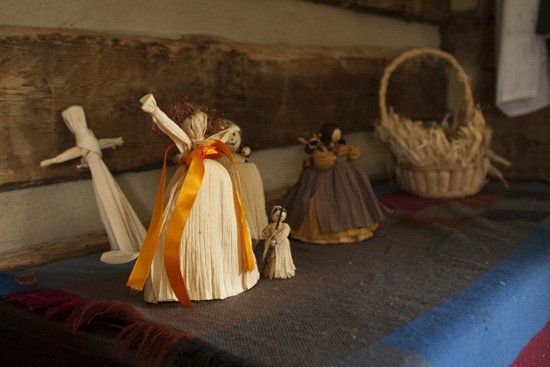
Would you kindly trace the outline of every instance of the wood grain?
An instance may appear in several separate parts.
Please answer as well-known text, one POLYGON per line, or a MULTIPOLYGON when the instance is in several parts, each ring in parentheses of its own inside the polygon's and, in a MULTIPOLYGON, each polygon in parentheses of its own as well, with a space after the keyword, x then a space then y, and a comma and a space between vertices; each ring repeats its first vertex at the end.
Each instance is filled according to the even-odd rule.
MULTIPOLYGON (((196 102, 211 106, 223 116, 237 122, 244 129, 244 143, 258 149, 294 143, 299 135, 308 135, 325 122, 337 122, 347 131, 367 129, 378 116, 377 97, 379 78, 384 67, 399 51, 367 48, 344 48, 340 49, 279 47, 241 44, 210 37, 187 37, 177 41, 136 37, 118 37, 99 34, 30 29, 0 28, 0 189, 8 189, 54 181, 87 177, 88 170, 76 168, 78 161, 45 168, 39 166, 40 161, 53 156, 74 145, 74 137, 63 124, 60 112, 72 104, 82 105, 86 112, 89 126, 99 138, 123 136, 125 144, 115 151, 104 151, 104 160, 113 172, 147 168, 159 165, 167 140, 152 133, 149 117, 140 110, 138 100, 144 93, 153 92, 162 107, 186 95, 196 102)), ((445 113, 447 79, 443 66, 436 64, 415 63, 408 66, 394 77, 389 99, 400 111, 418 118, 441 116, 445 113)))
POLYGON ((102 251, 109 251, 109 245, 107 236, 103 233, 94 233, 80 236, 72 239, 51 243, 47 243, 30 247, 23 247, 19 250, 0 255, 0 270, 4 270, 25 267, 32 267, 63 260, 83 256, 102 251))

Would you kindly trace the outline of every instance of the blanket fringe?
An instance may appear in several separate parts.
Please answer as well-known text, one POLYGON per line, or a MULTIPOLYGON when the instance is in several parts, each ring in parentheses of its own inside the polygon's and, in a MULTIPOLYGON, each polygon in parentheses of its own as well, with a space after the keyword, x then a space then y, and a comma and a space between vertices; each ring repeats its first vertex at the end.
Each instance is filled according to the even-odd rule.
POLYGON ((37 289, 29 291, 20 291, 12 293, 7 296, 7 301, 17 304, 27 310, 44 313, 47 318, 65 320, 65 326, 72 331, 84 330, 100 322, 110 322, 120 325, 122 329, 116 339, 114 354, 120 359, 129 348, 136 348, 136 362, 141 366, 157 366, 162 364, 170 351, 183 339, 191 340, 192 338, 189 334, 185 334, 165 325, 147 320, 139 311, 129 304, 116 301, 89 301, 69 293, 54 289, 37 289))
POLYGON ((54 289, 45 288, 43 289, 37 289, 30 291, 21 291, 12 293, 7 297, 10 302, 15 303, 28 310, 44 312, 48 316, 53 317, 65 312, 71 312, 76 308, 77 308, 88 302, 83 299, 72 294, 54 289))
POLYGON ((104 321, 108 321, 122 324, 123 327, 134 322, 144 320, 143 316, 132 306, 125 303, 114 301, 98 301, 96 302, 89 302, 79 309, 73 311, 66 321, 66 325, 69 329, 74 331, 81 330, 98 322, 104 321))
POLYGON ((127 326, 118 336, 116 345, 115 354, 120 358, 128 348, 133 347, 137 350, 136 359, 139 364, 145 366, 156 366, 161 365, 170 351, 183 339, 191 339, 190 335, 178 331, 165 325, 145 320, 138 320, 127 326))

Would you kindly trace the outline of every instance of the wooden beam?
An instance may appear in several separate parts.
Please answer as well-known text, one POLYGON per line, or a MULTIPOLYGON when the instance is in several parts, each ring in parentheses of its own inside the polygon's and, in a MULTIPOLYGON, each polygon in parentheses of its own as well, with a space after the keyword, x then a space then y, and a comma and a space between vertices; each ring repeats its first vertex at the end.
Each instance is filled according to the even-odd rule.
POLYGON ((49 263, 82 256, 109 250, 108 237, 103 233, 93 233, 80 236, 67 240, 48 243, 30 247, 24 247, 19 250, 4 254, 0 254, 0 270, 4 270, 16 268, 38 266, 49 263))
POLYGON ((372 13, 376 13, 403 18, 409 20, 415 20, 438 24, 448 21, 451 15, 450 1, 446 0, 306 0, 344 8, 361 12, 372 13))
MULTIPOLYGON (((11 28, 0 28, 0 190, 88 176, 88 169, 76 169, 76 162, 41 168, 39 161, 55 155, 74 145, 74 137, 64 126, 60 114, 62 110, 73 104, 82 105, 86 112, 89 126, 99 138, 123 136, 125 144, 115 152, 104 151, 104 161, 115 172, 140 169, 158 166, 168 139, 152 134, 150 118, 140 111, 138 100, 144 93, 153 92, 163 107, 184 96, 214 108, 222 115, 239 123, 244 130, 244 142, 256 149, 295 143, 298 135, 308 135, 325 122, 337 122, 347 131, 369 129, 378 115, 378 83, 384 66, 400 51, 357 47, 336 49, 280 47, 242 44, 211 37, 187 37, 177 40, 111 36, 93 33, 11 28)), ((438 64, 410 63, 392 79, 390 101, 400 111, 418 118, 441 116, 445 114, 447 77, 442 66, 438 64)))

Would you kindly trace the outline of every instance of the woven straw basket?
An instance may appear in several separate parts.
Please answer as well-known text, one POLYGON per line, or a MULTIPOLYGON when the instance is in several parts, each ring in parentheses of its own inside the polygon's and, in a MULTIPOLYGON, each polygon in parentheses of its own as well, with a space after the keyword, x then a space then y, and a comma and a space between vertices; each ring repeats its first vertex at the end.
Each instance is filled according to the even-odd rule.
POLYGON ((486 177, 489 172, 502 179, 502 175, 491 163, 491 159, 508 165, 506 160, 498 156, 490 150, 492 131, 486 124, 480 109, 475 106, 468 76, 455 58, 448 53, 435 49, 414 49, 403 53, 395 59, 386 67, 381 80, 379 99, 381 119, 376 128, 377 135, 391 149, 397 160, 396 174, 398 182, 402 189, 422 197, 437 198, 452 198, 469 196, 478 193, 487 181, 486 177), (386 95, 390 77, 396 68, 407 60, 427 56, 434 56, 448 62, 456 72, 464 88, 464 106, 454 114, 454 122, 450 125, 446 117, 439 123, 427 124, 401 116, 387 106, 386 95))

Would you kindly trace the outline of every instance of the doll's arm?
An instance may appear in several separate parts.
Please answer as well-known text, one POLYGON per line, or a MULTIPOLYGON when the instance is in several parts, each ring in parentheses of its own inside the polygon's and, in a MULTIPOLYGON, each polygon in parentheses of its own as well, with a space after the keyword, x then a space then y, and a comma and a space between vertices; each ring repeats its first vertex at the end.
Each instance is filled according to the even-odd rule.
POLYGON ((79 147, 75 146, 54 157, 50 159, 43 160, 40 164, 41 167, 49 166, 49 165, 61 163, 66 161, 74 159, 82 156, 82 149, 79 147))
POLYGON ((250 157, 251 153, 251 148, 247 146, 245 146, 241 149, 241 153, 244 158, 247 159, 250 157))
POLYGON ((177 165, 178 165, 182 162, 183 154, 181 153, 176 153, 172 158, 172 162, 177 165))
POLYGON ((280 223, 280 225, 275 237, 277 243, 281 243, 283 240, 287 239, 290 234, 290 226, 286 223, 280 223))
POLYGON ((261 235, 261 239, 267 239, 272 233, 272 227, 269 223, 262 231, 261 235))
POLYGON ((192 149, 192 142, 186 133, 172 120, 158 107, 152 94, 148 94, 140 99, 142 110, 146 112, 152 116, 153 121, 158 127, 162 131, 175 143, 180 152, 184 153, 192 149))
POLYGON ((360 148, 357 146, 349 146, 349 150, 347 154, 347 160, 350 161, 356 160, 360 158, 360 148))
POLYGON ((117 138, 111 138, 99 139, 98 141, 101 148, 102 149, 111 148, 115 149, 116 147, 121 146, 124 142, 121 136, 117 138))

